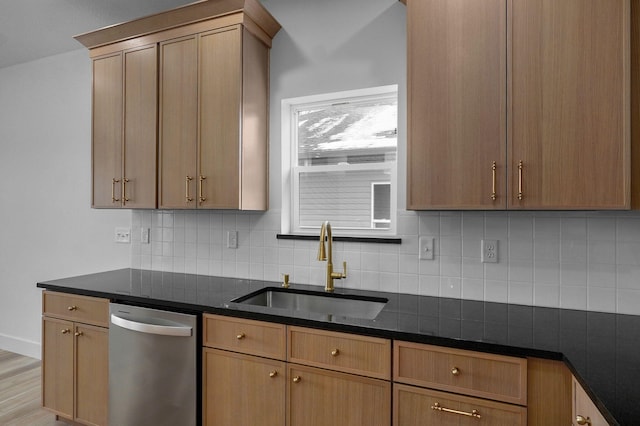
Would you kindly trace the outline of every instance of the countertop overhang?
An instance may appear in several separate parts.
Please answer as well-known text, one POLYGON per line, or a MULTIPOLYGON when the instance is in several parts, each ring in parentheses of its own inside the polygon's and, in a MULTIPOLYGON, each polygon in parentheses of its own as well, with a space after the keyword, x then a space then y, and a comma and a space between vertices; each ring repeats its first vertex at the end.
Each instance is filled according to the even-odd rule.
MULTIPOLYGON (((82 295, 107 298, 115 302, 193 313, 211 313, 361 334, 520 357, 534 357, 564 361, 611 424, 632 425, 640 418, 640 356, 640 316, 530 306, 338 288, 335 292, 387 298, 389 302, 374 320, 324 316, 292 310, 274 312, 268 307, 228 305, 231 300, 262 288, 280 285, 274 282, 132 269, 117 270, 36 283, 38 288, 82 295)), ((322 287, 292 283, 292 288, 321 291, 322 287)))

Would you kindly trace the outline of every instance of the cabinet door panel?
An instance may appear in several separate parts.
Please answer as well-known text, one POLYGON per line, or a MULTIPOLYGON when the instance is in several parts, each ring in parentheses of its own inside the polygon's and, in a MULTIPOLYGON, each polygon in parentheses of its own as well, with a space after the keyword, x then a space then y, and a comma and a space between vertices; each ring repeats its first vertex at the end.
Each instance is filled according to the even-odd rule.
POLYGON ((393 426, 425 425, 454 426, 474 426, 479 425, 506 426, 527 425, 526 408, 513 405, 495 402, 481 399, 466 397, 454 394, 434 391, 416 387, 394 384, 394 413, 393 426), (461 414, 464 413, 471 414, 475 411, 478 417, 461 414))
POLYGON ((629 92, 629 2, 625 0, 598 1, 594 0, 527 0, 512 2, 512 33, 510 71, 512 86, 510 98, 509 149, 509 208, 561 209, 624 208, 629 207, 630 162, 630 146, 628 130, 629 92), (518 164, 523 161, 522 180, 522 200, 518 199, 519 186, 518 164))
POLYGON ((195 36, 183 39, 173 40, 160 44, 160 145, 159 208, 195 208, 197 179, 196 163, 198 94, 197 89, 197 42, 195 36), (187 200, 187 183, 191 202, 187 200), (193 179, 187 182, 187 176, 193 179))
POLYGON ((484 209, 505 208, 506 109, 506 4, 504 0, 423 0, 408 2, 408 122, 408 168, 407 197, 409 209, 484 209), (496 162, 495 179, 492 169, 492 162, 496 162), (495 186, 496 200, 491 196, 495 186))
POLYGON ((120 207, 121 203, 121 188, 120 181, 114 184, 113 179, 120 180, 122 176, 122 103, 123 95, 122 86, 123 82, 122 55, 118 54, 106 57, 98 58, 93 61, 93 117, 92 160, 92 195, 92 206, 98 208, 107 208, 120 207))
POLYGON ((75 418, 85 424, 101 426, 107 425, 108 407, 108 329, 86 325, 77 324, 75 328, 76 335, 76 364, 75 387, 75 418))
POLYGON ((203 357, 204 361, 203 373, 204 377, 203 387, 204 425, 209 426, 225 426, 246 425, 281 426, 285 424, 285 394, 286 376, 285 363, 278 361, 224 351, 209 349, 205 349, 203 357))
POLYGON ((222 31, 217 31, 201 35, 200 40, 200 133, 199 156, 199 174, 206 179, 201 184, 205 201, 198 200, 198 207, 211 208, 239 208, 240 148, 242 77, 242 40, 239 26, 222 31))
POLYGON ((288 393, 289 397, 288 402, 287 424, 291 426, 318 426, 322 425, 331 426, 337 425, 354 426, 366 425, 377 426, 389 425, 391 418, 391 386, 390 382, 310 367, 289 364, 287 377, 289 382, 288 393), (294 382, 297 377, 300 381, 294 382))
POLYGON ((43 406, 71 419, 73 415, 73 396, 74 336, 73 322, 54 319, 43 317, 43 335, 42 356, 43 362, 42 385, 42 400, 43 406))
POLYGON ((141 49, 125 52, 125 77, 124 100, 125 115, 124 160, 124 177, 130 181, 126 183, 126 193, 123 205, 132 208, 156 208, 157 128, 157 48, 155 44, 141 49))

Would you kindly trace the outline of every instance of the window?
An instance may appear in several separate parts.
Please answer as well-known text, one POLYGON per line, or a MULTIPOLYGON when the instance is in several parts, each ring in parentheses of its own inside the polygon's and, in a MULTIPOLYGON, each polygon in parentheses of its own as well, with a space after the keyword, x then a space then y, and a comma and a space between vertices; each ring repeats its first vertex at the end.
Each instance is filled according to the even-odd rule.
POLYGON ((317 233, 322 221, 329 220, 335 233, 345 235, 382 236, 395 234, 396 202, 397 112, 397 85, 289 99, 282 101, 283 171, 283 187, 282 232, 287 233, 317 233))

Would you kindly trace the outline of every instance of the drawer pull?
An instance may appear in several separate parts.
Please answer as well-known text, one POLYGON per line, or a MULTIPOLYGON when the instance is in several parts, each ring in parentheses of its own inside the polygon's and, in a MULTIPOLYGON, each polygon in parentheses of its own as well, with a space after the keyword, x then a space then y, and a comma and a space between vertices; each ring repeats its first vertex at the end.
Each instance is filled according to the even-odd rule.
POLYGON ((338 349, 335 349, 331 351, 331 355, 334 357, 338 356, 340 352, 339 351, 338 349))
POLYGON ((245 333, 240 333, 236 335, 236 338, 239 340, 241 340, 245 338, 245 333))
POLYGON ((276 377, 278 373, 276 372, 278 371, 272 371, 269 373, 269 377, 272 378, 276 377))
POLYGON ((293 382, 295 383, 299 383, 301 381, 301 377, 300 376, 297 376, 293 377, 293 382))
POLYGON ((460 375, 460 371, 459 368, 455 367, 454 366, 451 370, 451 374, 455 376, 456 376, 460 375))
POLYGON ((71 330, 67 328, 68 329, 62 329, 61 332, 62 334, 66 334, 70 333, 71 330))
POLYGON ((74 311, 78 309, 77 306, 73 305, 74 306, 70 306, 66 309, 68 309, 68 311, 74 311))
POLYGON ((576 423, 579 425, 591 425, 592 423, 589 417, 586 417, 586 418, 580 415, 577 415, 576 418, 576 423))
POLYGON ((478 411, 478 410, 473 409, 471 413, 467 412, 451 409, 446 408, 441 406, 438 402, 435 402, 431 407, 432 410, 451 413, 479 419, 481 418, 481 416, 478 411))
POLYGON ((73 334, 77 337, 83 336, 83 332, 79 331, 78 331, 73 334))

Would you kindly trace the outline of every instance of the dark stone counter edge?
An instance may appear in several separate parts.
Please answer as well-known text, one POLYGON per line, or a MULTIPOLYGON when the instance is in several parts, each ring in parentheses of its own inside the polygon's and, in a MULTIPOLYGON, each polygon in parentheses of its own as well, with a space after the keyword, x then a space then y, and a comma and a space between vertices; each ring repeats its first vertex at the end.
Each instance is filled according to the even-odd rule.
POLYGON ((459 349, 483 352, 501 355, 520 357, 532 357, 560 361, 564 362, 608 422, 612 425, 620 425, 581 377, 572 364, 561 352, 549 351, 469 340, 448 338, 423 334, 403 332, 362 326, 312 320, 219 307, 206 306, 140 297, 123 294, 80 289, 54 285, 46 283, 37 283, 37 288, 78 295, 104 298, 116 303, 127 303, 145 307, 199 314, 206 313, 299 326, 385 338, 396 340, 401 340, 459 349))

